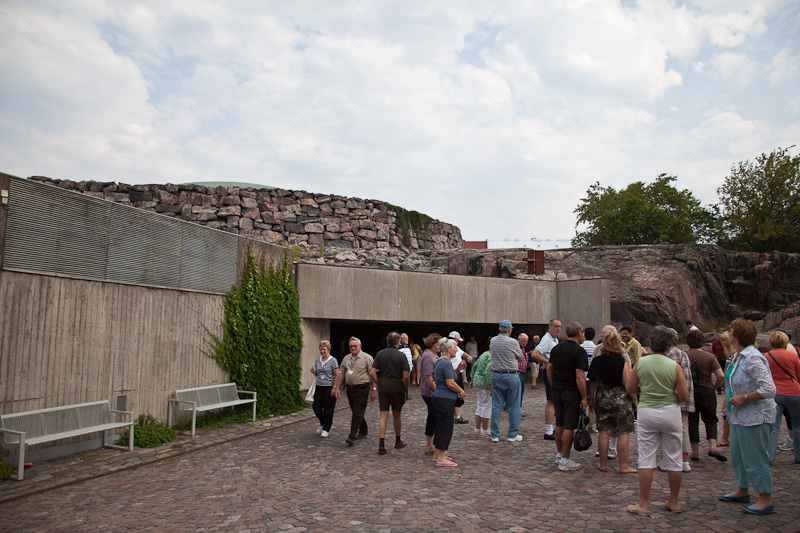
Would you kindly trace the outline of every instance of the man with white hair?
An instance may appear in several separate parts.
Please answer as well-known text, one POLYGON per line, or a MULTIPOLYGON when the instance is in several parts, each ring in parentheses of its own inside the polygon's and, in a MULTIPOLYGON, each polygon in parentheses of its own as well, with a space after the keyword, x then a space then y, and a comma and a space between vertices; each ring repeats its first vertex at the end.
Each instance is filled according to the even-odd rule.
MULTIPOLYGON (((467 364, 472 363, 473 358, 459 347, 457 345, 457 350, 456 355, 450 360, 453 368, 457 375, 456 383, 464 390, 464 375, 467 364)), ((461 417, 460 412, 460 407, 455 407, 455 418, 454 422, 460 424, 467 424, 468 420, 461 417)), ((447 337, 454 340, 458 343, 463 342, 463 340, 458 331, 451 331, 447 337)))
POLYGON ((552 399, 551 383, 547 374, 547 367, 552 349, 558 344, 558 338, 561 332, 562 324, 560 320, 554 318, 549 321, 548 330, 532 353, 532 357, 540 364, 540 373, 544 371, 543 378, 546 396, 545 417, 545 427, 544 440, 555 440, 554 429, 553 423, 555 415, 554 405, 552 399))

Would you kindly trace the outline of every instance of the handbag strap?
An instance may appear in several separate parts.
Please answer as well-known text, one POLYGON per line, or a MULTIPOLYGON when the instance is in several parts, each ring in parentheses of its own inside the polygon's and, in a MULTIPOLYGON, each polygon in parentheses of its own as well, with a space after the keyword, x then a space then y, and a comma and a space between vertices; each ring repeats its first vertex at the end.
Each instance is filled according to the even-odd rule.
POLYGON ((787 374, 788 375, 791 381, 797 381, 797 379, 793 376, 785 369, 777 361, 771 353, 771 352, 772 351, 768 352, 767 353, 783 372, 787 374))

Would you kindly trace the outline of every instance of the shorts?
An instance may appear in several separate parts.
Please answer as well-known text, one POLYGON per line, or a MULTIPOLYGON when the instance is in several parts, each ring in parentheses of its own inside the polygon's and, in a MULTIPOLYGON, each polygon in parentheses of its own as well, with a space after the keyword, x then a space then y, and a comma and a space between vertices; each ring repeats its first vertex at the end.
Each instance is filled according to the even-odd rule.
POLYGON ((379 378, 378 385, 378 391, 379 407, 380 411, 389 411, 390 405, 392 411, 401 412, 404 403, 406 399, 406 392, 403 379, 397 378, 379 378))
POLYGON ((542 376, 545 387, 546 399, 548 401, 553 401, 552 395, 552 391, 551 386, 546 370, 542 371, 540 369, 540 373, 542 376))
POLYGON ((556 427, 560 427, 566 430, 575 430, 578 425, 578 416, 580 412, 581 396, 580 392, 576 390, 570 390, 566 391, 553 391, 552 395, 555 411, 556 427))

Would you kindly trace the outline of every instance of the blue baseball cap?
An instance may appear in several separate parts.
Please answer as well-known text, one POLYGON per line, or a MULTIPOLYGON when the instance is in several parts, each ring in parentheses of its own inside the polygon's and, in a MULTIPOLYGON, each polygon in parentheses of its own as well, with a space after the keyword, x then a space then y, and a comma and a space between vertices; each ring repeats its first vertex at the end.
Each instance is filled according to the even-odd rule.
POLYGON ((512 323, 508 320, 503 320, 499 323, 499 327, 505 329, 511 329, 513 328, 512 323))

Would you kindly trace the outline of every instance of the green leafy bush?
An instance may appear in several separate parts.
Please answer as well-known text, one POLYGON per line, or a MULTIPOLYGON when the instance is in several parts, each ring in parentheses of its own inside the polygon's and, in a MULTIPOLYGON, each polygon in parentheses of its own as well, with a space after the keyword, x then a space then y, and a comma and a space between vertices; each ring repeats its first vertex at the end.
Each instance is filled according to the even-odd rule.
POLYGON ((9 464, 2 460, 0 460, 0 480, 5 480, 10 479, 13 469, 9 464))
POLYGON ((290 258, 286 256, 282 269, 267 267, 263 264, 258 264, 249 252, 241 283, 233 288, 224 300, 224 318, 221 337, 209 332, 211 339, 211 351, 207 354, 214 358, 227 372, 240 389, 256 391, 258 396, 258 412, 261 417, 281 415, 304 409, 306 405, 299 392, 301 371, 299 358, 302 347, 302 335, 300 324, 298 295, 292 279, 290 258))
MULTIPOLYGON (((160 446, 175 439, 176 433, 173 429, 167 427, 156 418, 149 414, 143 414, 138 417, 138 421, 134 426, 134 446, 141 448, 152 448, 160 446)), ((126 431, 121 434, 117 444, 121 446, 126 446, 129 442, 129 431, 126 431)))

